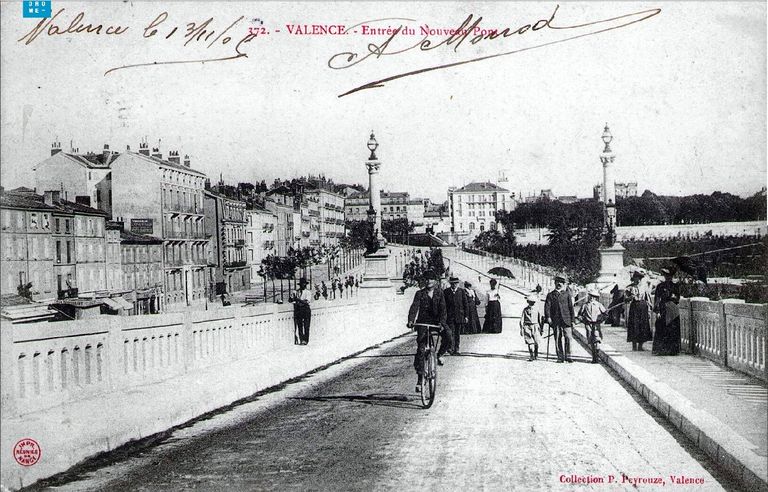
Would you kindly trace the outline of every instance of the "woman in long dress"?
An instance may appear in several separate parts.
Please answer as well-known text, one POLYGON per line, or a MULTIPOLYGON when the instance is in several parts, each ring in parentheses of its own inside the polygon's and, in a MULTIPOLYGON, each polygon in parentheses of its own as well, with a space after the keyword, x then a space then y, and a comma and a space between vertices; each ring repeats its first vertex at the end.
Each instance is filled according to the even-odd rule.
POLYGON ((645 275, 641 272, 635 271, 631 278, 632 283, 625 289, 625 302, 629 306, 626 324, 627 328, 627 342, 632 342, 632 351, 643 351, 642 343, 652 340, 652 335, 650 329, 650 315, 651 299, 650 294, 646 288, 639 283, 645 275))
POLYGON ((487 301, 485 314, 485 318, 482 331, 485 333, 492 333, 497 334, 502 332, 502 324, 499 291, 497 287, 497 281, 491 278, 490 283, 491 289, 486 293, 487 301))
POLYGON ((655 330, 652 351, 654 355, 677 355, 680 350, 680 323, 678 305, 680 298, 680 291, 679 284, 673 281, 674 271, 670 268, 662 268, 661 272, 666 279, 656 287, 654 302, 654 311, 658 316, 655 323, 655 330))
POLYGON ((477 295, 470 282, 465 282, 464 285, 466 293, 467 293, 469 310, 468 316, 468 321, 465 325, 465 334, 476 334, 480 333, 481 329, 477 308, 480 303, 477 295))

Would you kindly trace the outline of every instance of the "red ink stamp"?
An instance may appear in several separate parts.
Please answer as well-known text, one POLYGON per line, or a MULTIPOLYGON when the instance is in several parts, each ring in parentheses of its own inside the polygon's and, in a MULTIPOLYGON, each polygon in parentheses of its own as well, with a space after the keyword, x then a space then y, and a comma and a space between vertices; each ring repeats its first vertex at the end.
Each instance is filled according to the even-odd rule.
POLYGON ((41 450, 39 444, 33 439, 29 438, 25 438, 18 441, 14 446, 13 453, 16 462, 23 466, 31 466, 36 464, 39 460, 41 456, 41 450))

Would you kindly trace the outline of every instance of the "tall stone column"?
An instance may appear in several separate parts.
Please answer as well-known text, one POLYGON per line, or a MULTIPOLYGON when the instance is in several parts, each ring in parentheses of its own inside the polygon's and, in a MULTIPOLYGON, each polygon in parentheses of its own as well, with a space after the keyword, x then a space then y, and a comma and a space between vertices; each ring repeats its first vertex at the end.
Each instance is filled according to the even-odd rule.
MULTIPOLYGON (((375 213, 374 230, 381 244, 383 237, 381 231, 382 216, 380 191, 378 181, 379 171, 381 164, 378 160, 368 160, 366 164, 369 176, 369 207, 375 213)), ((372 153, 374 157, 376 156, 372 153)))
POLYGON ((599 249, 601 263, 599 276, 596 283, 602 286, 611 286, 617 282, 622 283, 627 279, 621 279, 617 277, 623 268, 623 255, 624 249, 616 240, 616 208, 615 185, 613 170, 615 155, 609 146, 613 138, 606 122, 602 139, 605 145, 600 157, 603 168, 603 190, 602 195, 604 214, 603 237, 603 244, 599 249))
POLYGON ((369 177, 369 220, 372 222, 377 246, 365 254, 365 270, 362 287, 366 289, 388 289, 392 285, 389 276, 388 250, 384 247, 385 241, 381 231, 382 216, 380 192, 379 188, 378 177, 381 164, 374 153, 378 146, 372 131, 367 145, 371 153, 366 163, 369 177))

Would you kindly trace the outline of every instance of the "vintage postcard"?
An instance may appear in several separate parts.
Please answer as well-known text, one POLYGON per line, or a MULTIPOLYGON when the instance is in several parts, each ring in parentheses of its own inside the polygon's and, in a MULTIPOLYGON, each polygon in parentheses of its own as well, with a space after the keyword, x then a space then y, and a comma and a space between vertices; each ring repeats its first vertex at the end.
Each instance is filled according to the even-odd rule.
POLYGON ((766 134, 766 2, 757 1, 414 2, 136 1, 0 0, 0 354, 2 381, 1 490, 416 490, 768 490, 766 134))

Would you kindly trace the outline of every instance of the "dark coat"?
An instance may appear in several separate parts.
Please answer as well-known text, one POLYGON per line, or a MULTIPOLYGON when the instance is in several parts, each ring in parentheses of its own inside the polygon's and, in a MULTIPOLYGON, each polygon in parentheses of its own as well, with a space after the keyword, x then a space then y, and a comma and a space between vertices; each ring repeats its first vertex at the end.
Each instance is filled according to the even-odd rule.
POLYGON ((464 324, 469 316, 469 299, 464 289, 458 287, 455 292, 449 287, 444 290, 444 294, 447 313, 447 319, 449 324, 464 324))
POLYGON ((416 292, 412 303, 409 310, 408 319, 409 323, 423 323, 441 326, 447 328, 446 309, 446 305, 444 297, 437 287, 434 291, 431 299, 427 293, 427 289, 425 288, 416 292))
POLYGON ((545 301, 544 314, 547 321, 553 326, 571 327, 575 318, 573 301, 570 290, 566 289, 561 292, 554 290, 548 293, 545 301))

